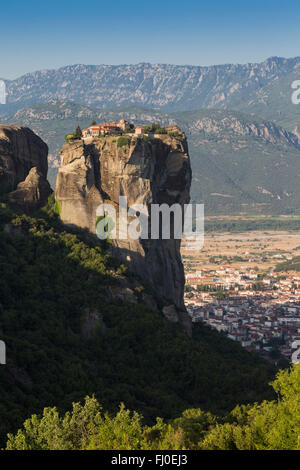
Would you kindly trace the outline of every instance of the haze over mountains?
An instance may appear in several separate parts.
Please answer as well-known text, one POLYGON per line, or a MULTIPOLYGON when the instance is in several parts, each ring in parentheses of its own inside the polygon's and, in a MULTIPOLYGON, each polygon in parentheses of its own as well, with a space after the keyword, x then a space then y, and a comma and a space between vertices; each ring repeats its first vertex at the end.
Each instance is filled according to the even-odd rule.
POLYGON ((64 135, 73 130, 76 125, 87 126, 92 120, 117 119, 122 116, 134 122, 146 123, 156 121, 163 124, 176 123, 187 133, 190 149, 193 172, 192 198, 198 202, 205 201, 207 213, 294 213, 298 210, 300 199, 298 180, 300 173, 300 107, 291 103, 292 82, 300 78, 300 57, 291 59, 272 57, 260 64, 224 65, 206 67, 144 64, 111 66, 103 65, 77 65, 27 74, 15 80, 7 81, 7 104, 0 106, 1 121, 31 126, 48 143, 50 150, 50 180, 54 184, 57 162, 56 156, 64 140, 64 135))

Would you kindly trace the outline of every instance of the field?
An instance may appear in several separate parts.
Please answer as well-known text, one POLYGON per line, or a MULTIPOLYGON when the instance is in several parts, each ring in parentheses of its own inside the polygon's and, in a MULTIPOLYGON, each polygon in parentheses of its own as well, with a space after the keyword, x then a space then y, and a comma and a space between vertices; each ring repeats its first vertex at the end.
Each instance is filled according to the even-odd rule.
POLYGON ((264 272, 276 267, 280 263, 291 260, 295 256, 300 255, 300 231, 250 231, 252 232, 229 233, 217 233, 205 232, 204 248, 198 252, 185 249, 183 242, 182 255, 185 266, 187 272, 197 269, 215 269, 219 265, 230 265, 243 270, 248 267, 259 272, 264 272))
POLYGON ((259 232, 270 231, 300 231, 300 217, 297 215, 281 215, 277 216, 255 215, 248 216, 244 214, 239 216, 223 216, 219 217, 205 216, 205 232, 229 232, 233 233, 246 232, 251 232, 255 231, 259 232))

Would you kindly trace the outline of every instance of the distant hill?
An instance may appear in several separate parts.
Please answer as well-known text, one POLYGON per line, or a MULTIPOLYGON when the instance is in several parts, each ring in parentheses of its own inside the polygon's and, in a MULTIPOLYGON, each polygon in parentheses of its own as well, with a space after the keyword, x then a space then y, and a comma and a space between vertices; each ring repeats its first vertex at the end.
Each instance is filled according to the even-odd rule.
POLYGON ((272 57, 259 64, 229 64, 205 67, 142 63, 135 65, 73 65, 54 70, 45 70, 27 74, 14 80, 6 80, 7 105, 0 105, 1 121, 31 126, 48 144, 50 149, 49 162, 49 179, 54 186, 59 161, 57 156, 66 135, 79 124, 82 128, 89 125, 92 120, 117 119, 123 116, 135 122, 146 123, 156 121, 164 124, 176 123, 187 132, 194 174, 192 197, 196 202, 205 201, 207 213, 212 215, 249 213, 286 214, 298 213, 300 198, 298 188, 299 164, 300 106, 292 105, 292 82, 300 79, 300 57, 287 59, 278 57, 272 57))
POLYGON ((93 107, 138 106, 175 111, 216 108, 240 110, 246 113, 258 115, 264 118, 278 123, 293 131, 300 125, 300 106, 293 105, 291 101, 291 83, 300 78, 300 57, 287 59, 276 57, 272 57, 261 63, 237 64, 228 64, 204 67, 200 66, 156 64, 143 63, 134 65, 72 65, 53 70, 43 70, 27 74, 14 80, 6 80, 7 95, 7 105, 0 106, 0 114, 11 114, 22 108, 55 99, 70 101, 93 107))
POLYGON ((59 161, 57 155, 63 144, 65 136, 79 124, 82 128, 88 126, 92 120, 118 120, 122 117, 137 123, 149 123, 155 121, 162 124, 177 123, 187 134, 193 170, 192 197, 195 202, 205 202, 207 214, 252 213, 297 213, 300 202, 299 177, 300 173, 300 150, 299 137, 276 124, 253 116, 226 110, 205 110, 178 112, 169 112, 136 107, 114 108, 101 110, 65 101, 54 100, 48 103, 35 105, 18 111, 12 116, 0 121, 26 125, 30 127, 49 144, 49 179, 54 186, 59 161))
POLYGON ((171 114, 173 118, 187 132, 193 171, 192 197, 196 202, 203 201, 209 214, 256 213, 276 214, 285 213, 297 213, 300 201, 299 181, 300 171, 300 148, 298 136, 271 122, 252 116, 230 111, 201 110, 201 111, 171 114))

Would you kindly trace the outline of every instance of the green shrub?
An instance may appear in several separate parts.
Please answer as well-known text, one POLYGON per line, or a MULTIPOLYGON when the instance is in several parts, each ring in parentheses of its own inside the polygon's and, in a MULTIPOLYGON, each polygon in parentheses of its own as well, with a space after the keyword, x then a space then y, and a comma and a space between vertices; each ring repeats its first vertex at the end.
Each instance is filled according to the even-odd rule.
POLYGON ((74 134, 69 134, 65 136, 65 141, 68 143, 73 141, 74 139, 75 141, 75 137, 74 134))
POLYGON ((166 422, 161 418, 156 418, 156 424, 149 426, 144 424, 142 415, 135 411, 131 413, 122 403, 117 414, 104 413, 102 407, 95 397, 85 397, 85 404, 73 403, 72 411, 61 416, 56 407, 45 408, 42 415, 34 415, 26 420, 22 428, 14 435, 9 433, 6 450, 141 450, 249 450, 300 450, 299 434, 300 430, 300 365, 296 365, 289 371, 280 371, 272 385, 278 396, 277 401, 264 401, 260 404, 238 406, 225 418, 219 418, 198 408, 185 410, 178 418, 166 422))
POLYGON ((5 203, 0 203, 0 224, 1 230, 5 224, 11 221, 11 219, 14 214, 13 210, 5 203))
POLYGON ((181 134, 177 131, 171 131, 173 132, 168 132, 168 135, 177 139, 178 140, 182 141, 184 138, 182 134, 181 134))
POLYGON ((129 146, 130 142, 130 138, 125 136, 122 136, 118 138, 117 147, 120 148, 124 147, 125 146, 129 146))
POLYGON ((61 214, 61 204, 59 200, 55 200, 54 211, 54 213, 60 216, 61 214))
POLYGON ((167 133, 165 129, 158 124, 154 123, 152 123, 151 126, 144 126, 144 129, 146 133, 150 133, 159 134, 165 134, 167 133))
POLYGON ((55 196, 53 192, 49 197, 48 200, 47 206, 45 207, 46 213, 47 213, 51 216, 57 215, 55 216, 60 216, 61 212, 61 204, 59 200, 55 200, 55 196))

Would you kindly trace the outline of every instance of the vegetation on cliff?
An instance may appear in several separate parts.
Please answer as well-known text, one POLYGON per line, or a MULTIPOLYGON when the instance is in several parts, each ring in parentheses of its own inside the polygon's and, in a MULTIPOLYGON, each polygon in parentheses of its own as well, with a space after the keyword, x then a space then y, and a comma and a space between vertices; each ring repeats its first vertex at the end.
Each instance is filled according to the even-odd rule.
POLYGON ((82 131, 79 125, 78 124, 73 134, 68 134, 65 136, 65 140, 67 143, 72 141, 77 140, 82 138, 82 131))

